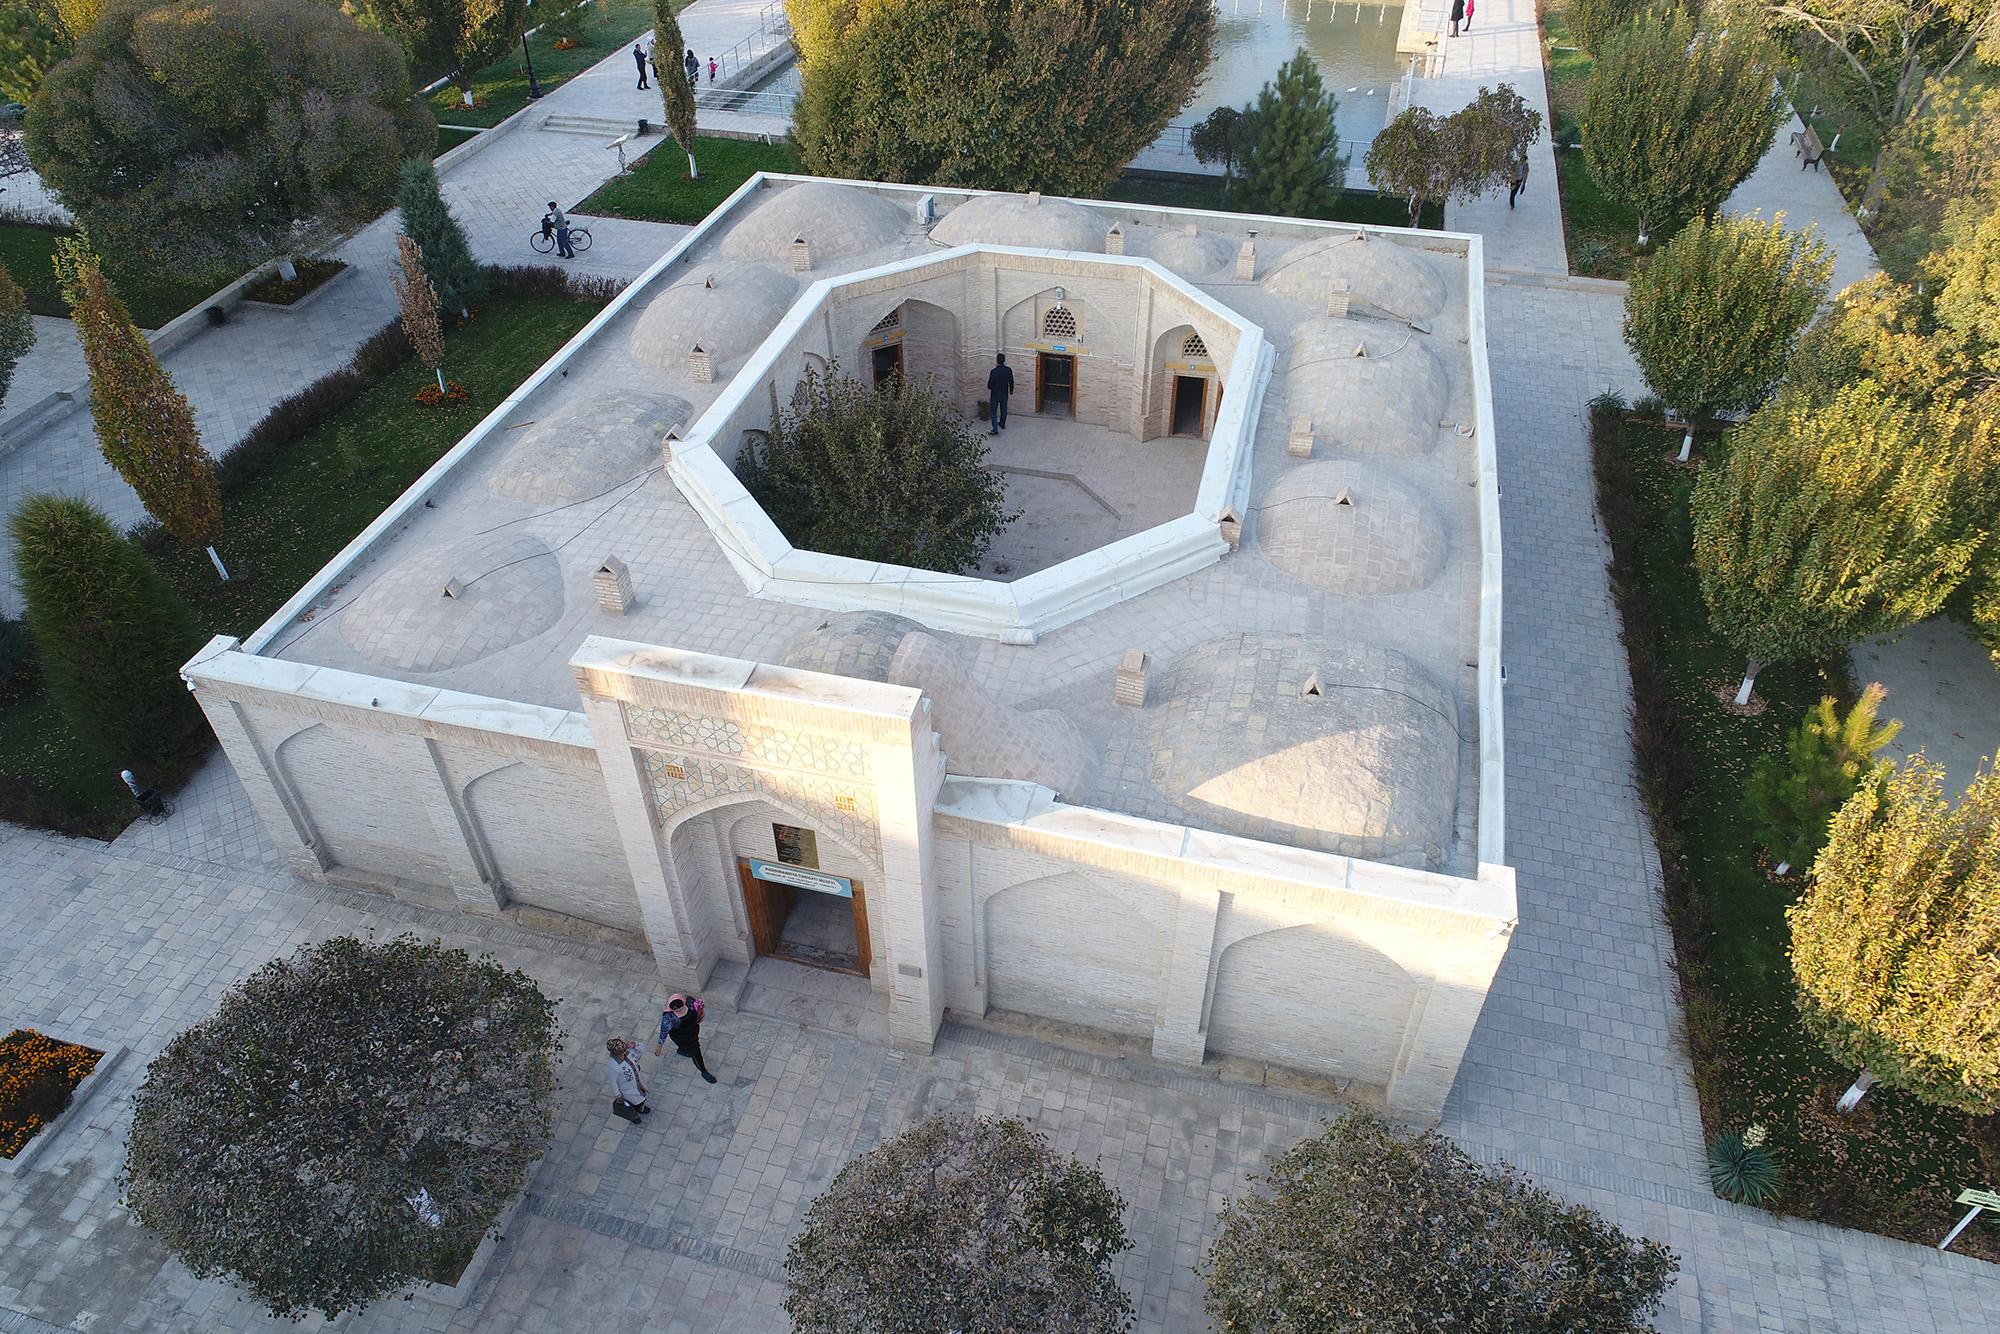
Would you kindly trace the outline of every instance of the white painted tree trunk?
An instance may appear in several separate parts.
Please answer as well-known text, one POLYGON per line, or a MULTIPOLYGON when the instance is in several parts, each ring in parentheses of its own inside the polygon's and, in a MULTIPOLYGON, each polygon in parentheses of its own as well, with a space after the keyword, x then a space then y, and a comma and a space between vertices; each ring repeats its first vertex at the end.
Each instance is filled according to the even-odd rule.
POLYGON ((1781 878, 1787 875, 1790 869, 1790 863, 1787 861, 1782 861, 1775 867, 1775 875, 1781 878))
POLYGON ((210 558, 220 577, 224 581, 229 581, 231 577, 216 549, 213 545, 206 546, 206 551, 210 558))
POLYGON ((1843 1114, 1849 1114, 1856 1108, 1863 1097, 1876 1084, 1876 1078, 1864 1068, 1837 1103, 1837 1111, 1843 1114))
POLYGON ((469 109, 475 106, 473 94, 469 89, 462 89, 461 93, 463 106, 469 109))
POLYGON ((278 272, 281 279, 286 282, 293 282, 298 280, 298 274, 293 259, 289 256, 278 259, 278 272))
POLYGON ((1756 676, 1764 664, 1753 658, 1747 665, 1746 674, 1734 699, 1735 706, 1746 707, 1750 701, 1756 676))
POLYGON ((690 180, 700 179, 694 154, 691 151, 688 155, 690 170, 690 180))
POLYGON ((441 367, 434 368, 440 393, 443 394, 447 392, 446 382, 441 367))
POLYGON ((1692 444, 1695 432, 1691 421, 1687 426, 1681 448, 1677 457, 1679 462, 1688 462, 1691 457, 1692 444))
POLYGON ((1649 230, 1642 227, 1638 234, 1637 241, 1637 245, 1642 249, 1649 243, 1649 230))

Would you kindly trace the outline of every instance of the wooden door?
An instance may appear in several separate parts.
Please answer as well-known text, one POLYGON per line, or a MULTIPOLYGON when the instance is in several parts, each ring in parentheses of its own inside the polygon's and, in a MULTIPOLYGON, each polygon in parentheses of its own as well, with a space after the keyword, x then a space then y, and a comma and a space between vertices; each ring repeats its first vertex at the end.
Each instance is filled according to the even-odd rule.
POLYGON ((872 958, 872 953, 867 918, 864 884, 858 880, 851 880, 853 922, 856 945, 856 970, 863 977, 869 976, 872 958))
POLYGON ((747 860, 739 859, 739 872, 746 915, 752 937, 753 953, 759 956, 774 953, 778 948, 791 905, 789 895, 779 895, 771 891, 785 889, 756 879, 747 860))

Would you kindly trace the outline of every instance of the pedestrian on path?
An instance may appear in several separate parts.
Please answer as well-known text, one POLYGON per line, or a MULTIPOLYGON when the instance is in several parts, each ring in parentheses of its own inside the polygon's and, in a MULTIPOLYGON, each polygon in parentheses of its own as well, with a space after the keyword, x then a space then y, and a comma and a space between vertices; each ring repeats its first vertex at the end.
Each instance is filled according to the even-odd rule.
POLYGON ((615 1115, 635 1124, 652 1111, 648 1103, 648 1092, 642 1080, 636 1043, 620 1037, 611 1037, 606 1044, 608 1054, 607 1071, 613 1093, 612 1110, 615 1115))
POLYGON ((1465 0, 1464 31, 1469 32, 1471 28, 1475 8, 1476 0, 1465 0))
POLYGON ((685 53, 684 64, 687 79, 691 87, 699 84, 699 61, 690 47, 685 53))
POLYGON ((1460 35, 1459 31, 1460 23, 1464 20, 1466 0, 1453 0, 1449 16, 1451 25, 1449 36, 1454 37, 1460 35))
POLYGON ((633 49, 633 54, 637 68, 638 77, 637 88, 644 91, 650 87, 647 78, 648 55, 642 42, 635 42, 633 49))
POLYGON ((1511 185, 1508 200, 1510 209, 1515 208, 1515 200, 1525 188, 1529 173, 1529 163, 1526 148, 1516 149, 1512 166, 1511 185))
POLYGON ((558 255, 564 258, 575 259, 575 252, 571 245, 569 220, 554 200, 548 202, 548 213, 544 223, 553 227, 558 255))
POLYGON ((680 1056, 691 1059, 704 1080, 712 1085, 719 1081, 706 1067, 700 1045, 700 1024, 705 1008, 700 999, 676 993, 670 996, 662 1015, 654 1054, 661 1055, 666 1042, 671 1040, 680 1056))
POLYGON ((990 435, 996 435, 1006 427, 1008 400, 1015 384, 1012 370, 1006 366, 1004 353, 997 353, 995 367, 989 372, 988 383, 990 435))
POLYGON ((709 83, 713 85, 716 81, 719 66, 716 58, 711 56, 708 62, 709 83))

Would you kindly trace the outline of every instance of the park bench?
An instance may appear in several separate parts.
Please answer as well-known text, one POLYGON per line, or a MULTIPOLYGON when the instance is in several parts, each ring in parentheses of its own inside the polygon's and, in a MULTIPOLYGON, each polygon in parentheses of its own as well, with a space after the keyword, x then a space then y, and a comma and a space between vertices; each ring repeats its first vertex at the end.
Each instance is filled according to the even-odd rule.
POLYGON ((1791 142, 1800 156, 1803 170, 1808 166, 1817 171, 1821 169, 1821 164, 1828 151, 1815 129, 1808 126, 1799 132, 1794 132, 1791 136, 1791 142))

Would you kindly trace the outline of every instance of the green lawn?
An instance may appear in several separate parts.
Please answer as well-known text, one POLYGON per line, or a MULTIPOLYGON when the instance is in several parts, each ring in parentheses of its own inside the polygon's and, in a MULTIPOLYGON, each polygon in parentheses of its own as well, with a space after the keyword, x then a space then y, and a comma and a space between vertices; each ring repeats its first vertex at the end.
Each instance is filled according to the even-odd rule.
MULTIPOLYGON (((1106 199, 1163 206, 1226 211, 1229 207, 1224 199, 1221 178, 1192 174, 1171 176, 1122 176, 1103 194, 1106 199)), ((1365 191, 1343 191, 1334 207, 1318 217, 1323 220, 1403 227, 1410 226, 1407 202, 1365 191)), ((1434 205, 1425 208, 1419 226, 1432 229, 1442 228, 1442 208, 1434 205)))
MULTIPOLYGON (((66 233, 53 229, 17 223, 0 223, 0 263, 26 292, 32 313, 67 318, 69 312, 57 287, 52 263, 56 240, 66 233)), ((156 329, 228 284, 228 277, 182 278, 169 269, 154 269, 140 274, 110 271, 112 284, 129 307, 136 323, 143 328, 156 329)))
MULTIPOLYGON (((621 47, 627 48, 653 24, 651 0, 599 0, 583 14, 580 46, 564 51, 555 50, 546 31, 528 40, 536 81, 545 94, 621 47)), ((432 96, 432 106, 440 121, 458 125, 484 127, 496 125, 529 103, 526 65, 517 46, 514 52, 475 75, 472 87, 478 106, 465 108, 456 86, 448 85, 432 96)))
MULTIPOLYGON (((466 404, 425 408, 413 398, 430 379, 429 372, 415 362, 388 376, 333 421, 281 450, 267 470, 225 500, 220 547, 234 578, 222 584, 201 551, 166 543, 157 561, 164 575, 188 600, 203 631, 242 636, 259 625, 411 483, 596 313, 597 304, 564 298, 515 296, 491 300, 472 323, 447 335, 445 371, 473 394, 466 404)), ((117 765, 92 753, 75 738, 48 698, 38 692, 18 703, 0 707, 0 789, 10 776, 25 775, 45 786, 71 818, 71 830, 109 838, 130 818, 131 804, 116 780, 117 765)))
POLYGON ((613 178, 571 211, 586 216, 608 216, 680 224, 698 223, 757 171, 800 173, 804 169, 789 144, 768 145, 750 140, 697 137, 695 157, 702 176, 693 182, 688 178, 686 157, 671 140, 657 143, 628 175, 613 178))
MULTIPOLYGON (((1799 1216, 1934 1244, 1948 1227, 1957 1190, 1991 1182, 1966 1117, 1934 1110, 1894 1089, 1876 1088, 1851 1119, 1830 1109, 1855 1072, 1828 1059, 1796 1017, 1783 913, 1799 885, 1773 882, 1760 869, 1761 845, 1744 809, 1744 782, 1758 756, 1782 752, 1784 734, 1824 692, 1852 699, 1843 663, 1772 664, 1758 675, 1757 691, 1768 707, 1758 718, 1737 717, 1723 702, 1741 675, 1743 660, 1710 630, 1691 556, 1689 501, 1696 473, 1667 461, 1680 433, 1663 425, 1631 422, 1601 438, 1600 504, 1625 571, 1620 594, 1634 673, 1641 769, 1685 784, 1685 795, 1661 803, 1658 786, 1648 788, 1669 889, 1689 1041, 1708 1134, 1761 1122, 1785 1167, 1779 1208, 1799 1216), (1648 690, 1642 654, 1663 668, 1664 690, 1648 690), (1684 749, 1657 740, 1676 730, 1687 739, 1684 749), (1603 502, 1613 492, 1629 497, 1630 505, 1603 502)), ((1973 1228, 1956 1248, 2000 1259, 2000 1228, 1973 1228)), ((2000 1151, 1991 1117, 1984 1133, 2000 1151)))
POLYGON ((440 156, 463 143, 468 142, 481 131, 477 128, 468 128, 440 125, 438 132, 438 139, 434 157, 440 156))
MULTIPOLYGON (((1548 128, 1554 143, 1570 271, 1579 275, 1619 279, 1628 278, 1639 261, 1637 212, 1607 197, 1592 179, 1580 151, 1562 146, 1575 138, 1593 60, 1574 45, 1559 5, 1543 8, 1544 55, 1552 123, 1548 128)), ((1655 235, 1654 244, 1667 238, 1655 235)))

